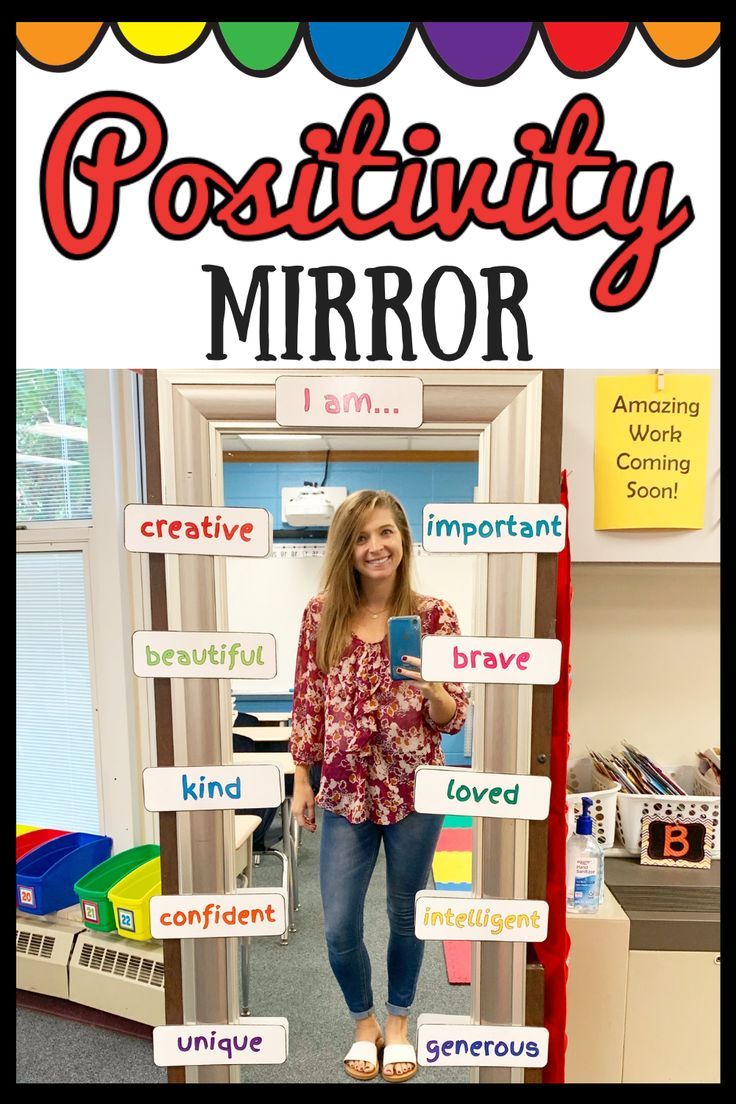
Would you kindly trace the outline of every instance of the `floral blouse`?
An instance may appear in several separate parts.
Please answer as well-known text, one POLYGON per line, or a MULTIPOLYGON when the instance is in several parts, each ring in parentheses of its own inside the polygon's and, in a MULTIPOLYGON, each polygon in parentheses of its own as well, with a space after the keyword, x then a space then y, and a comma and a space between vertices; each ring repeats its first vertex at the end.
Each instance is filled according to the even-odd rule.
MULTIPOLYGON (((316 664, 316 638, 323 602, 321 595, 309 601, 303 616, 297 654, 290 749, 295 763, 305 765, 322 761, 321 783, 316 800, 320 807, 358 824, 367 820, 380 824, 397 823, 414 810, 414 773, 417 766, 445 764, 440 744, 441 732, 456 733, 463 727, 467 711, 467 695, 461 683, 444 683, 457 705, 452 719, 440 726, 429 716, 429 704, 411 680, 393 681, 391 676, 387 637, 379 643, 368 643, 354 635, 336 665, 325 675, 316 664)), ((418 606, 422 634, 460 635, 459 624, 451 605, 440 599, 420 595, 418 606)))

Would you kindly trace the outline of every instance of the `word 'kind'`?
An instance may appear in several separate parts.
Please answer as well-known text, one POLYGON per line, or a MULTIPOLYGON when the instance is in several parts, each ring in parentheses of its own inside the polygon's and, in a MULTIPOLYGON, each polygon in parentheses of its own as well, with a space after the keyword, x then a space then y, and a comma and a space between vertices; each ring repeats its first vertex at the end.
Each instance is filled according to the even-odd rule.
POLYGON ((174 767, 148 768, 143 772, 144 804, 148 811, 207 810, 245 807, 250 808, 270 808, 281 804, 284 798, 283 776, 278 764, 256 764, 244 766, 221 766, 188 768, 174 767))
POLYGON ((276 652, 275 637, 271 634, 186 632, 140 631, 133 634, 133 666, 135 674, 142 677, 175 678, 231 678, 268 679, 276 676, 276 652))
MULTIPOLYGON (((603 231, 617 243, 590 287, 594 304, 604 311, 622 310, 637 302, 651 282, 663 247, 684 231, 695 218, 689 196, 668 209, 674 167, 663 160, 647 168, 634 193, 637 166, 597 146, 604 127, 603 107, 590 93, 573 97, 564 108, 553 133, 538 121, 522 125, 515 134, 516 157, 501 180, 496 160, 478 155, 464 168, 454 157, 433 157, 441 143, 440 129, 425 122, 408 126, 402 140, 409 157, 384 146, 390 122, 386 101, 372 92, 362 96, 350 106, 339 133, 330 125, 319 121, 303 129, 300 146, 306 155, 282 184, 285 202, 280 202, 274 185, 285 172, 278 158, 259 156, 247 170, 240 165, 228 171, 203 158, 181 156, 160 168, 167 144, 167 126, 156 106, 134 94, 104 92, 79 99, 57 120, 45 147, 41 170, 41 205, 46 228, 55 247, 69 259, 92 257, 107 245, 119 221, 122 191, 154 173, 147 207, 155 230, 171 240, 187 240, 212 225, 236 240, 261 240, 285 233, 299 240, 314 239, 336 229, 359 241, 385 232, 407 241, 433 233, 446 242, 456 239, 470 226, 498 230, 511 239, 529 239, 549 229, 572 241, 603 231), (78 231, 72 215, 72 180, 89 188, 87 225, 78 231), (376 207, 367 198, 376 174, 393 176, 391 197, 376 207), (87 157, 77 154, 77 148, 93 127, 95 140, 87 157), (134 126, 139 143, 131 150, 121 119, 134 126), (600 173, 601 184, 591 189, 585 174, 600 173), (539 182, 546 186, 543 202, 537 200, 539 182), (602 197, 591 205, 583 193, 602 197), (183 192, 188 197, 185 210, 179 201, 183 192), (501 198, 490 200, 491 187, 501 198)), ((478 135, 485 133, 486 120, 477 118, 478 135)))

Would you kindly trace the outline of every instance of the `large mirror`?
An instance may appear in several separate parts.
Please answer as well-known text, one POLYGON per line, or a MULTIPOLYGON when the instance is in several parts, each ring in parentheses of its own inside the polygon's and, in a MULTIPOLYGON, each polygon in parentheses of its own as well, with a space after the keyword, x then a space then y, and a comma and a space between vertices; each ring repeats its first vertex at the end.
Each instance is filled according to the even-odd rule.
MULTIPOLYGON (((428 554, 421 547, 421 512, 427 501, 557 502, 559 493, 560 372, 494 370, 397 372, 423 378, 425 420, 413 432, 331 430, 328 436, 283 430, 275 420, 275 380, 283 371, 158 372, 156 383, 163 502, 266 507, 274 518, 273 554, 263 560, 167 556, 168 627, 273 632, 277 639, 278 673, 269 681, 182 680, 172 685, 174 752, 178 763, 228 762, 240 755, 284 755, 290 717, 299 624, 307 600, 318 591, 327 526, 308 523, 293 501, 306 483, 328 497, 367 488, 391 491, 403 505, 411 528, 415 590, 445 600, 454 608, 462 634, 511 637, 554 636, 555 556, 428 554)), ((283 1066, 187 1067, 187 1081, 347 1083, 341 1062, 352 1039, 352 1023, 327 957, 319 879, 320 811, 315 835, 302 831, 294 866, 293 901, 298 903, 287 938, 252 939, 247 950, 247 994, 243 997, 242 945, 235 940, 185 940, 181 944, 182 1012, 186 1023, 235 1022, 244 1002, 253 1016, 287 1016, 290 1060, 283 1066)), ((534 1024, 527 993, 533 966, 525 944, 427 941, 410 1023, 421 1013, 468 1015, 477 1023, 534 1024)), ((463 729, 442 739, 446 763, 488 771, 534 774, 546 757, 537 755, 549 735, 550 687, 477 685, 468 687, 470 707, 463 729)), ((546 860, 545 824, 476 817, 457 854, 438 849, 427 875, 427 887, 470 887, 475 895, 502 898, 543 897, 546 860)), ((235 813, 176 814, 180 892, 231 892, 238 883, 235 813)), ((382 1023, 385 1016, 388 924, 381 855, 367 895, 364 933, 373 972, 373 1000, 382 1023)), ((266 852, 251 868, 253 884, 278 886, 289 847, 280 811, 264 820, 266 852)), ((425 1082, 507 1082, 528 1079, 529 1070, 422 1068, 425 1082)))
MULTIPOLYGON (((411 528, 414 590, 423 595, 441 598, 453 608, 463 635, 481 635, 485 630, 480 555, 426 553, 422 546, 422 511, 426 502, 471 502, 478 497, 478 435, 458 434, 313 434, 257 432, 244 425, 243 432, 221 434, 224 506, 265 506, 274 517, 273 555, 262 560, 230 558, 227 563, 227 610, 230 628, 267 626, 277 636, 277 678, 231 683, 236 712, 234 752, 280 757, 288 748, 300 622, 308 601, 319 592, 330 518, 322 517, 353 492, 368 489, 388 491, 402 503, 411 528)), ((324 813, 317 805, 315 833, 300 831, 296 861, 299 905, 286 946, 276 939, 252 939, 248 964, 249 1008, 254 1015, 278 1016, 288 1006, 294 1070, 311 1066, 315 1081, 345 1082, 339 1063, 352 1039, 352 1025, 338 983, 329 966, 320 883, 320 850, 324 813)), ((447 1014, 470 1015, 470 942, 426 941, 413 1011, 442 1009, 447 1014)), ((364 944, 372 966, 372 986, 377 1016, 383 1026, 388 995, 388 940, 386 852, 382 845, 368 888, 363 914, 364 944)), ((455 892, 472 890, 472 831, 470 818, 447 816, 435 847, 430 878, 424 888, 455 892)), ((263 821, 254 834, 253 885, 271 886, 281 874, 280 852, 290 853, 280 810, 257 810, 263 821)), ((468 685, 469 709, 461 729, 441 736, 444 763, 471 766, 475 687, 468 685)), ((289 1080, 289 1070, 240 1068, 243 1081, 289 1080)), ((466 1070, 426 1071, 425 1080, 467 1081, 466 1070)), ((370 1071, 369 1063, 358 1064, 355 1072, 370 1071)), ((287 775, 287 791, 293 792, 293 775, 287 775)))

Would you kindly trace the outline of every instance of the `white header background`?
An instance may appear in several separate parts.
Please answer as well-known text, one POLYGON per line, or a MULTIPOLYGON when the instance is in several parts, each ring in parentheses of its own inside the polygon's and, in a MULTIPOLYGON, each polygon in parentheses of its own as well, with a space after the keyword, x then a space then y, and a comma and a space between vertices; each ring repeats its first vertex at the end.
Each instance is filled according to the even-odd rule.
MULTIPOLYGON (((530 286, 522 305, 527 322, 532 367, 603 369, 718 369, 719 111, 720 53, 699 66, 681 68, 659 60, 637 32, 610 70, 590 79, 573 79, 557 71, 538 36, 522 67, 498 85, 483 88, 464 85, 441 70, 416 34, 396 69, 386 79, 362 88, 340 86, 318 73, 302 44, 284 70, 268 78, 249 77, 231 64, 211 35, 191 57, 164 65, 133 58, 109 32, 90 59, 71 73, 46 73, 18 56, 18 204, 19 368, 256 368, 257 310, 247 346, 238 342, 233 323, 225 317, 225 361, 210 362, 210 278, 201 265, 224 265, 242 307, 255 265, 272 264, 271 353, 283 353, 283 265, 303 264, 300 335, 301 364, 313 370, 314 311, 310 265, 344 265, 354 272, 358 289, 351 303, 361 358, 349 368, 384 366, 365 359, 370 352, 370 282, 361 272, 370 265, 399 265, 411 272, 414 290, 408 304, 418 362, 401 362, 398 322, 389 316, 387 369, 443 365, 429 354, 422 340, 419 303, 424 281, 437 266, 460 266, 475 284, 478 306, 476 337, 457 367, 515 367, 517 348, 515 326, 507 313, 503 339, 508 362, 484 362, 486 287, 478 272, 489 265, 519 266, 530 286), (635 201, 646 169, 659 160, 673 163, 670 209, 689 194, 696 220, 663 250, 651 284, 640 301, 625 311, 606 313, 593 306, 589 291, 596 272, 620 244, 604 232, 570 242, 551 229, 528 241, 510 241, 497 230, 470 228, 453 243, 431 236, 403 243, 386 234, 357 243, 337 230, 308 243, 282 236, 257 242, 234 241, 212 225, 188 241, 168 241, 153 227, 147 208, 153 173, 122 189, 119 224, 107 246, 95 258, 73 261, 61 256, 45 233, 39 199, 39 173, 44 146, 61 113, 82 97, 112 89, 148 98, 163 113, 169 136, 161 166, 181 157, 208 159, 238 180, 259 157, 278 156, 285 168, 276 193, 284 201, 296 163, 303 157, 298 137, 308 123, 327 122, 338 130, 350 105, 368 90, 385 99, 392 118, 385 146, 399 150, 405 127, 420 121, 438 125, 442 136, 437 156, 456 156, 464 172, 472 158, 490 156, 499 166, 491 198, 498 200, 516 152, 513 137, 521 125, 538 121, 553 130, 568 100, 584 92, 597 96, 606 120, 598 146, 636 164, 635 201)), ((448 290, 438 295, 439 339, 446 348, 458 346, 461 301, 448 290)), ((598 201, 605 173, 584 173, 574 187, 576 210, 583 211, 598 201)), ((381 200, 393 174, 376 174, 361 194, 364 207, 381 200)), ((89 204, 89 189, 75 181, 71 197, 81 227, 89 204)), ((337 367, 345 350, 342 323, 332 328, 337 367)), ((88 154, 102 124, 88 129, 75 154, 88 154)), ((293 368, 296 363, 277 360, 263 366, 293 368)))

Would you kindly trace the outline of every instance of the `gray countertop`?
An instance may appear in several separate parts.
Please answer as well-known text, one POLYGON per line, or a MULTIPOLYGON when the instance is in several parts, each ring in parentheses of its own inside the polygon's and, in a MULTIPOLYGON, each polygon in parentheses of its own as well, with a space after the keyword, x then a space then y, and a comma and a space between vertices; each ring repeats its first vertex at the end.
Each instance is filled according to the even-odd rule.
POLYGON ((607 858, 605 862, 605 880, 607 888, 615 897, 630 919, 630 950, 720 951, 720 860, 714 861, 708 870, 644 866, 634 857, 626 858, 607 858))

